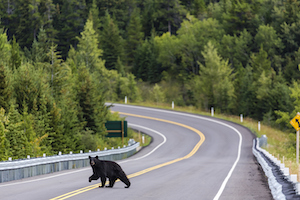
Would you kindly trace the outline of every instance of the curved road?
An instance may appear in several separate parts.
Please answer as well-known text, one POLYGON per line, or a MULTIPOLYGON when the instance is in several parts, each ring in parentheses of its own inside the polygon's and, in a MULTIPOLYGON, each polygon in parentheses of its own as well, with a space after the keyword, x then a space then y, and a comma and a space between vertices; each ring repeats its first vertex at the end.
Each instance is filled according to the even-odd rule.
POLYGON ((131 187, 125 190, 123 182, 116 182, 114 188, 97 188, 101 181, 88 182, 88 177, 93 173, 90 167, 51 174, 0 184, 0 199, 85 199, 165 199, 205 199, 209 200, 216 199, 244 199, 272 199, 269 189, 263 175, 252 154, 252 141, 254 137, 248 129, 236 124, 208 117, 184 113, 141 107, 116 104, 110 110, 119 112, 124 116, 132 128, 138 129, 152 136, 154 141, 146 148, 129 158, 118 162, 130 179, 131 187))

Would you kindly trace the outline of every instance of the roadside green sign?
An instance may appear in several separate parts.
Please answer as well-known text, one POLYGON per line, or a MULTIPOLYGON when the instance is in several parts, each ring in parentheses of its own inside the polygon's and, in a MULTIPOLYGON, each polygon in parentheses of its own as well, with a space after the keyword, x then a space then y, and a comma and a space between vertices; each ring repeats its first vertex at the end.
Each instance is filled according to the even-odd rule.
POLYGON ((107 121, 105 124, 105 126, 107 130, 108 134, 107 133, 106 137, 127 137, 127 121, 107 121))

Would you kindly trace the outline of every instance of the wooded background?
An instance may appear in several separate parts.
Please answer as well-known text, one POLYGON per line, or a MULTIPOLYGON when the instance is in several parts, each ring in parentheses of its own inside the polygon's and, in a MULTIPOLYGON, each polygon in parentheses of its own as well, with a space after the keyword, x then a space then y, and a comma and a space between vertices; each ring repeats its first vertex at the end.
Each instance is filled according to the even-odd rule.
POLYGON ((59 151, 65 152, 94 149, 113 143, 105 135, 104 122, 119 118, 109 113, 108 108, 103 104, 107 101, 118 101, 127 96, 130 102, 147 101, 162 103, 172 103, 182 106, 194 106, 208 111, 213 106, 216 111, 236 115, 242 114, 273 126, 292 132, 289 122, 300 109, 300 74, 299 70, 300 58, 300 2, 296 0, 223 0, 219 1, 197 0, 58 0, 0 0, 0 140, 0 159, 5 160, 9 157, 18 158, 40 156, 44 153, 53 154, 59 151))

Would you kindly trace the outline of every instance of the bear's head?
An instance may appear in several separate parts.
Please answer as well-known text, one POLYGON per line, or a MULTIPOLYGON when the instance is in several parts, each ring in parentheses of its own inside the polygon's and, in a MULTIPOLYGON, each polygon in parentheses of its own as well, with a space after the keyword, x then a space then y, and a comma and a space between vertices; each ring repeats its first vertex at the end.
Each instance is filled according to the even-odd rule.
POLYGON ((93 166, 96 164, 96 160, 98 160, 98 156, 94 157, 89 156, 90 161, 90 165, 93 166))

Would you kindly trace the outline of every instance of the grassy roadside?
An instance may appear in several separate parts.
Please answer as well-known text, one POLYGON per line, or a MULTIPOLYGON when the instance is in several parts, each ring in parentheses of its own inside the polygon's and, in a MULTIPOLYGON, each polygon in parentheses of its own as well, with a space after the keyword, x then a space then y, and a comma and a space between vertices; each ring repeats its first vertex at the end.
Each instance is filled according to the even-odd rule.
MULTIPOLYGON (((242 125, 250 129, 257 137, 261 137, 262 135, 266 135, 268 139, 268 146, 266 150, 283 162, 284 161, 285 166, 290 169, 290 174, 298 174, 298 181, 300 181, 299 165, 296 162, 296 153, 294 149, 288 148, 286 144, 290 143, 292 138, 289 137, 289 134, 266 125, 261 123, 261 128, 258 132, 258 121, 254 120, 250 118, 244 118, 242 123, 240 120, 240 116, 235 116, 222 114, 218 113, 214 113, 214 117, 237 123, 242 125)), ((175 105, 174 110, 209 116, 211 115, 210 112, 206 112, 191 106, 187 107, 179 107, 175 105)), ((129 105, 136 105, 166 109, 172 110, 171 104, 164 104, 158 103, 144 102, 142 103, 134 103, 129 105)), ((123 102, 118 102, 121 103, 123 102)))
MULTIPOLYGON (((123 141, 122 143, 122 138, 117 137, 115 138, 106 138, 106 140, 109 140, 110 147, 109 145, 106 145, 106 147, 110 148, 114 147, 115 149, 124 145, 128 146, 128 142, 130 139, 134 139, 136 142, 140 142, 141 147, 144 147, 149 145, 152 139, 149 135, 141 133, 137 131, 130 128, 128 128, 128 136, 123 138, 125 139, 123 141), (144 142, 143 144, 142 136, 144 136, 144 142)), ((103 147, 104 149, 104 146, 103 147)))

